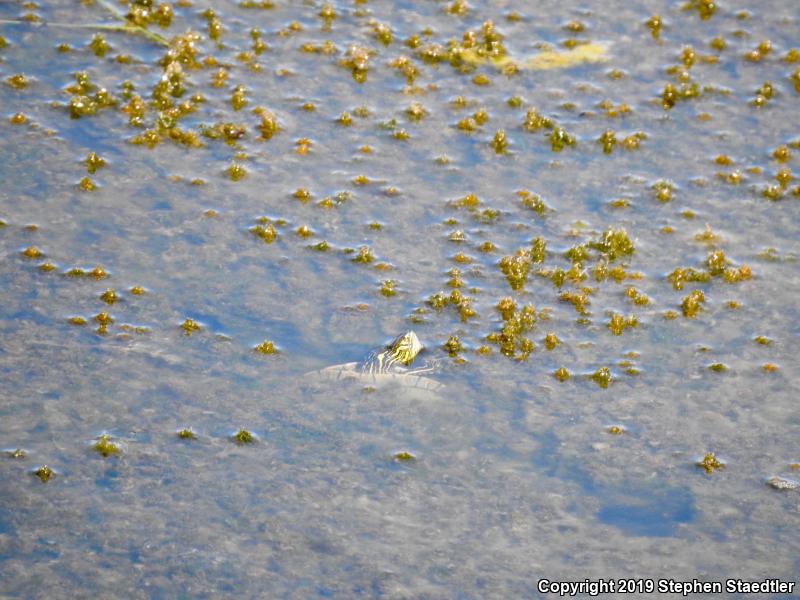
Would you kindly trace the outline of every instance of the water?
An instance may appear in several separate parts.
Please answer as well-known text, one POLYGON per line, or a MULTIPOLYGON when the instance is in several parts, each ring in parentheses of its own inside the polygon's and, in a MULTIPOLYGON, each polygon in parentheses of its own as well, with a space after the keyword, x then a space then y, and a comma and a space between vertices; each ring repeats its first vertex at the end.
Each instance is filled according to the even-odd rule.
MULTIPOLYGON (((21 91, 2 83, 0 230, 0 447, 26 455, 0 459, 0 594, 10 597, 77 597, 107 593, 129 597, 536 597, 539 578, 668 577, 703 580, 793 578, 798 571, 798 491, 777 491, 765 483, 772 474, 798 479, 797 363, 797 181, 788 182, 778 202, 762 196, 781 168, 798 169, 794 64, 782 60, 799 37, 791 1, 760 5, 728 0, 707 21, 677 5, 610 3, 594 10, 573 1, 530 5, 472 2, 465 17, 445 13, 446 4, 335 3, 336 19, 324 30, 318 4, 282 4, 266 11, 213 3, 224 29, 219 48, 206 39, 205 6, 179 7, 167 38, 190 29, 203 32, 198 60, 213 54, 218 65, 186 70, 184 101, 199 91, 207 100, 178 122, 183 130, 225 122, 243 123, 247 134, 233 145, 199 136, 204 147, 191 149, 165 140, 152 149, 128 143, 140 132, 117 107, 72 120, 65 107, 77 70, 120 99, 125 79, 149 103, 165 49, 139 35, 103 32, 114 49, 101 59, 85 47, 96 31, 55 24, 115 22, 103 6, 3 4, 0 19, 17 20, 31 10, 50 26, 3 23, 0 79, 22 72, 31 83, 21 91), (402 41, 430 26, 430 42, 444 43, 492 19, 510 56, 520 61, 570 37, 607 44, 608 62, 505 76, 489 64, 465 75, 445 62, 428 66, 402 41), (442 393, 318 381, 309 371, 356 359, 411 327, 422 337, 428 357, 441 361, 442 393), (540 236, 548 243, 544 267, 570 269, 565 250, 595 240, 610 227, 626 229, 636 252, 615 262, 640 279, 595 281, 598 252, 589 248, 587 280, 557 288, 532 264, 523 290, 513 291, 497 263, 540 236), (485 337, 503 327, 496 305, 505 296, 534 305, 539 319, 527 335, 537 346, 525 361, 505 357, 485 337), (749 265, 753 279, 730 284, 717 277, 675 290, 665 276, 679 266, 705 270, 708 254, 722 248, 731 268, 749 265), (665 111, 660 97, 686 44, 699 56, 688 73, 706 91, 665 111), (453 303, 436 312, 425 300, 448 287, 455 267, 478 315, 463 323, 453 303), (521 125, 531 106, 578 138, 577 146, 552 153, 546 131, 526 132, 521 125), (352 42, 375 50, 363 85, 338 63, 352 42), (638 149, 603 153, 597 138, 609 128, 621 139, 637 131, 647 134, 638 149), (257 25, 267 46, 255 73, 239 59, 257 25), (469 193, 499 213, 488 223, 451 204, 469 193), (274 112, 282 129, 269 140, 259 140, 257 105, 274 112), (706 308, 693 319, 681 315, 681 300, 694 288, 704 291, 706 308), (420 71, 412 90, 388 61, 409 55, 420 71), (592 287, 585 319, 558 295, 592 287), (275 222, 278 238, 268 245, 248 231, 263 216, 275 222), (637 316, 638 325, 615 337, 607 326, 612 313, 637 316), (517 190, 539 194, 549 206, 543 217, 521 205, 517 190), (483 107, 490 119, 469 135, 455 125, 483 107), (373 38, 370 18, 391 25, 394 40, 387 48, 373 38), (105 433, 121 447, 118 456, 101 457, 92 446, 105 433), (708 474, 694 463, 712 451, 726 466, 708 474), (776 91, 761 109, 749 104, 766 80, 776 91), (302 43, 335 43, 331 56, 298 51, 302 43), (234 112, 229 97, 238 84, 246 86, 247 107, 234 112), (489 144, 498 130, 506 130, 510 152, 498 155, 489 144), (623 292, 631 284, 652 299, 647 306, 633 305, 623 292), (643 22, 656 13, 666 21, 658 43, 643 22), (110 274, 103 280, 64 274, 98 265, 110 274), (94 150, 108 165, 88 175, 82 161, 94 150), (768 38, 773 48, 756 63, 742 57, 768 38), (610 368, 612 383, 603 390, 590 377, 600 367, 610 368), (607 99, 632 111, 612 118, 597 105, 607 99), (671 181, 673 199, 659 203, 652 185, 671 181), (454 334, 464 345, 456 361, 441 346, 454 334), (230 438, 242 427, 256 435, 256 443, 239 446, 230 438), (234 162, 245 166, 247 177, 233 183, 224 172, 234 162), (417 101, 429 113, 417 123, 404 110, 417 101), (371 265, 351 261, 363 245, 375 255, 371 265), (32 473, 45 463, 56 472, 45 485, 32 473), (221 64, 230 72, 222 88, 209 84, 221 64), (114 320, 101 335, 94 317, 105 310, 114 320), (252 350, 267 339, 280 351, 267 357, 252 350), (340 192, 349 194, 331 209, 317 203, 340 192), (548 352, 543 337, 552 331, 562 343, 548 352), (783 144, 791 155, 784 165, 771 156, 783 144), (109 287, 119 296, 112 306, 98 298, 109 287), (739 170, 743 180, 735 186, 719 176, 739 170), (707 223, 719 241, 697 241, 707 223), (188 318, 202 326, 189 336, 180 326, 188 318), (87 193, 77 186, 85 175, 99 187, 87 193), (576 35, 563 28, 573 19, 587 27, 576 35), (707 44, 718 35, 728 44, 720 53, 707 44), (380 294, 383 281, 394 280, 395 296, 380 294), (552 374, 561 365, 573 376, 561 383, 552 374), (335 122, 344 110, 353 114, 349 128, 335 122), (312 140, 307 154, 296 153, 300 137, 312 140), (476 72, 488 75, 491 86, 471 83, 476 72), (312 193, 307 203, 292 197, 299 187, 312 193), (33 245, 45 254, 35 259, 20 253, 33 245), (197 433, 193 441, 175 435, 184 426, 197 433), (19 111, 29 119, 20 126, 7 120, 19 111), (465 232, 464 243, 447 241, 456 229, 465 232), (303 31, 278 34, 295 20, 303 31), (302 224, 314 233, 306 239, 295 234, 302 224), (325 239, 327 253, 308 248, 325 239)), ((148 106, 144 122, 154 128, 156 111, 148 106)))

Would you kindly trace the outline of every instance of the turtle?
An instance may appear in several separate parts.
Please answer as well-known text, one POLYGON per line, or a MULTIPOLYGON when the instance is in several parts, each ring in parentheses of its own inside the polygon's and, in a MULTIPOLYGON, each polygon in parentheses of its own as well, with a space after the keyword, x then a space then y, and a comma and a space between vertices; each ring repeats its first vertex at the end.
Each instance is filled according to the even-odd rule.
POLYGON ((306 375, 317 376, 325 380, 345 380, 363 382, 367 387, 376 388, 391 385, 437 391, 445 385, 424 375, 436 370, 436 362, 429 361, 416 367, 411 366, 424 347, 414 331, 410 330, 398 336, 388 344, 371 352, 364 360, 333 365, 306 375))

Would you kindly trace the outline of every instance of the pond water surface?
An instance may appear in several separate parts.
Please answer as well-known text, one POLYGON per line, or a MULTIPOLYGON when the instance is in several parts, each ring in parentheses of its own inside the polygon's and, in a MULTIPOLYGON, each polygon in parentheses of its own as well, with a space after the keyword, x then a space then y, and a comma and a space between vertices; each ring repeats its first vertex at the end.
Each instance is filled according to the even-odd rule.
POLYGON ((147 19, 148 2, 0 3, 0 449, 0 597, 274 597, 501 598, 540 597, 539 579, 651 578, 796 581, 800 561, 800 442, 798 336, 800 174, 800 24, 794 0, 753 1, 688 2, 388 2, 173 2, 169 28, 147 19), (411 328, 421 337, 441 391, 321 379, 314 370, 357 360, 411 328), (131 33, 102 29, 133 9, 142 21, 131 33), (102 439, 115 446, 106 457, 94 446, 102 439), (87 171, 90 152, 106 164, 87 171), (237 444, 242 429, 255 439, 237 444))

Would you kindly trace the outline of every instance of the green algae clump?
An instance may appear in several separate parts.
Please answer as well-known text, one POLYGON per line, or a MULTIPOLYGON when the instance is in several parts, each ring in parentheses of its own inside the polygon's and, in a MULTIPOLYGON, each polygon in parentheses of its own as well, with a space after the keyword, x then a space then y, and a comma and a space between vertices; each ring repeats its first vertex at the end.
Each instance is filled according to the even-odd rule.
POLYGON ((94 174, 97 170, 106 166, 106 161, 102 158, 95 152, 90 152, 85 159, 84 163, 89 174, 94 174))
POLYGON ((510 298, 503 298, 496 307, 502 318, 503 323, 500 330, 491 333, 485 338, 488 342, 497 344, 502 354, 508 357, 515 358, 520 361, 524 360, 532 353, 535 348, 534 342, 524 335, 534 327, 537 318, 534 307, 529 304, 517 310, 516 303, 510 298))
POLYGON ((368 264, 374 261, 374 255, 372 251, 369 247, 365 246, 361 246, 358 251, 355 257, 351 259, 352 262, 362 264, 368 264))
POLYGON ((245 429, 241 428, 238 432, 232 436, 233 441, 240 445, 250 444, 255 442, 255 436, 250 432, 245 429))
POLYGON ((724 468, 725 464, 718 460, 713 452, 708 452, 695 464, 704 470, 708 474, 712 474, 715 470, 724 468))
POLYGON ((455 335, 451 335, 443 346, 450 356, 453 357, 457 356, 458 353, 463 351, 463 345, 459 337, 455 335))
POLYGON ((380 294, 388 298, 396 295, 396 281, 392 280, 383 280, 381 283, 380 294))
POLYGON ((608 256, 609 262, 613 262, 620 258, 634 253, 635 248, 626 231, 622 228, 617 229, 609 228, 601 235, 599 239, 590 243, 591 247, 608 256))
POLYGON ((198 322, 190 318, 186 318, 184 322, 179 326, 184 330, 184 334, 187 336, 191 335, 192 333, 200 330, 201 326, 198 322))
POLYGON ((565 69, 580 65, 602 63, 608 61, 608 45, 594 42, 589 42, 564 51, 551 50, 543 51, 521 62, 523 69, 542 70, 565 69))
POLYGON ((525 249, 519 249, 515 255, 503 257, 499 262, 498 265, 505 276, 512 290, 517 291, 523 288, 526 282, 529 269, 532 262, 530 252, 525 249))
POLYGON ((242 165, 237 163, 233 163, 226 169, 226 173, 229 178, 230 179, 235 182, 240 180, 244 178, 247 174, 246 169, 242 165))
POLYGON ((507 152, 508 147, 509 143, 506 135, 505 130, 498 130, 495 134, 493 139, 490 143, 490 145, 494 150, 496 154, 503 154, 507 152))
POLYGON ((197 439, 196 434, 189 428, 182 428, 176 432, 177 437, 181 439, 188 440, 193 440, 197 439))
MULTIPOLYGON (((516 193, 520 198, 523 206, 531 210, 541 217, 543 217, 547 209, 547 206, 542 198, 538 195, 527 190, 521 190, 516 193)), ((542 238, 537 238, 543 244, 542 238)), ((534 260, 534 262, 541 262, 541 260, 534 260)))
POLYGON ((617 336, 621 335, 626 328, 632 328, 638 326, 638 320, 634 315, 630 315, 626 318, 617 313, 613 313, 608 324, 608 327, 612 333, 612 334, 617 336))
POLYGON ((118 297, 116 293, 113 289, 109 288, 104 293, 100 295, 100 299, 104 302, 109 305, 113 305, 118 299, 118 297))
POLYGON ((551 351, 555 349, 559 344, 560 346, 561 341, 556 334, 551 332, 546 335, 544 339, 544 343, 546 350, 551 351))
POLYGON ((717 10, 717 6, 715 0, 690 0, 681 7, 685 10, 696 10, 701 19, 702 20, 706 20, 712 17, 717 10))
POLYGON ((358 83, 365 83, 369 67, 369 62, 370 58, 373 53, 369 48, 354 44, 349 47, 345 56, 338 64, 350 70, 354 81, 358 83))
POLYGON ((403 463, 412 462, 416 461, 416 457, 411 453, 407 451, 400 451, 396 453, 392 457, 395 462, 399 462, 403 463))
POLYGON ((553 152, 561 152, 566 147, 576 147, 576 138, 561 127, 554 127, 549 137, 551 148, 553 152))
POLYGON ((448 297, 445 293, 440 291, 430 296, 426 301, 427 304, 436 311, 440 311, 447 306, 448 302, 449 302, 448 297))
POLYGON ((22 255, 28 258, 39 258, 44 255, 41 250, 34 246, 30 246, 21 252, 22 255))
POLYGON ((683 268, 679 267, 672 271, 666 278, 672 283, 673 289, 678 290, 682 290, 686 282, 701 283, 705 283, 711 280, 711 275, 704 271, 698 271, 692 268, 683 268))
POLYGON ((254 350, 258 353, 265 355, 271 355, 276 353, 277 351, 272 341, 267 340, 255 346, 254 350))
POLYGON ((93 449, 104 457, 108 457, 112 455, 117 455, 120 451, 119 446, 112 442, 110 436, 105 433, 98 438, 97 442, 93 445, 93 449))
POLYGON ((651 301, 649 297, 632 286, 626 287, 624 292, 625 296, 631 300, 635 305, 644 306, 649 305, 651 301))
POLYGON ((591 376, 591 378, 597 385, 603 389, 607 389, 612 379, 611 371, 606 367, 601 367, 596 370, 591 376))
POLYGON ((47 465, 41 465, 34 473, 40 480, 43 483, 47 483, 51 479, 55 472, 47 465))
POLYGON ((563 382, 569 379, 571 375, 565 367, 562 366, 554 371, 553 375, 558 381, 563 382))
POLYGON ((702 306, 705 302, 705 297, 702 291, 698 290, 693 290, 681 301, 681 307, 683 315, 688 318, 694 318, 702 310, 702 306))
POLYGON ((276 228, 271 223, 265 222, 259 222, 248 230, 253 234, 261 239, 266 243, 270 244, 277 238, 278 234, 276 228))

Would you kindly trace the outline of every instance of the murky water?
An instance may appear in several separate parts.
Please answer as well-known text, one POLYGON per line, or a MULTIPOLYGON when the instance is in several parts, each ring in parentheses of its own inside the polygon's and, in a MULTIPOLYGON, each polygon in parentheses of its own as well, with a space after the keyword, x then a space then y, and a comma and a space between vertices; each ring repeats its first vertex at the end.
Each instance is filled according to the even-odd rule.
POLYGON ((762 4, 725 0, 707 20, 699 17, 706 3, 605 2, 602 7, 564 0, 544 3, 472 2, 461 16, 458 3, 333 3, 334 19, 322 3, 278 3, 274 8, 243 8, 237 2, 175 4, 171 27, 147 26, 168 39, 195 30, 197 53, 162 61, 168 49, 139 33, 101 31, 111 48, 101 58, 88 45, 99 29, 64 26, 119 23, 103 3, 0 3, 2 142, 0 153, 0 446, 8 451, 0 461, 0 596, 75 597, 112 593, 123 597, 536 597, 539 578, 797 579, 800 492, 767 486, 768 477, 800 480, 797 391, 800 189, 793 177, 800 167, 798 17, 792 0, 762 4), (310 371, 357 359, 409 328, 419 333, 442 391, 321 380, 310 371), (117 104, 73 120, 67 108, 76 95, 92 99, 105 86, 117 104), (491 58, 476 65, 458 59, 446 42, 469 47, 468 29, 491 58), (528 271, 523 286, 513 289, 498 264, 518 252, 528 271), (569 63, 569 40, 598 43, 605 55, 569 63), (614 257, 602 234, 623 229, 636 250, 614 257), (364 83, 347 59, 351 44, 371 50, 364 83), (517 330, 503 344, 501 299, 513 298, 517 330), (201 134, 224 122, 244 128, 230 143, 201 134), (664 108, 666 84, 690 91, 696 82, 698 95, 664 108), (262 140, 257 106, 273 113, 281 129, 262 140), (668 274, 690 267, 705 278, 674 289, 668 274), (549 136, 560 126, 578 143, 554 153, 549 136), (565 64, 545 70, 529 66, 548 47, 565 64), (523 126, 532 108, 553 122, 533 132, 523 126), (105 434, 120 451, 105 458, 92 447, 105 434), (614 313, 637 322, 615 336, 608 326, 614 313), (409 79, 390 62, 407 56, 419 73, 409 79), (725 465, 708 473, 695 464, 709 452, 725 465), (544 200, 542 215, 523 204, 521 189, 544 200), (148 129, 161 139, 153 148, 129 143, 148 129), (705 296, 695 317, 683 301, 695 289, 705 296), (136 94, 143 100, 142 126, 129 125, 136 94), (86 72, 94 86, 70 91, 76 72, 86 72), (276 228, 271 244, 250 232, 255 225, 276 228), (107 163, 91 174, 83 162, 92 151, 107 163), (598 139, 608 129, 619 141, 607 155, 598 139), (520 327, 520 310, 533 305, 536 324, 520 327), (246 105, 234 111, 230 96, 242 84, 246 105), (223 23, 219 42, 208 40, 208 21, 223 23), (541 264, 530 250, 537 236, 547 244, 541 264), (645 22, 656 14, 664 23, 657 40, 645 22), (376 39, 377 22, 392 29, 391 44, 376 39), (604 367, 612 377, 606 389, 591 378, 604 367), (256 436, 250 445, 231 440, 241 428, 256 436), (429 62, 431 44, 439 44, 446 60, 429 62), (509 142, 503 153, 491 146, 500 130, 509 142), (234 163, 247 175, 234 183, 226 170, 234 163), (268 356, 253 350, 267 340, 279 350, 268 356), (45 484, 34 473, 44 464, 54 471, 45 484), (635 305, 631 285, 651 301, 635 305), (545 336, 552 332, 561 342, 548 351, 545 336), (374 260, 354 262, 364 246, 374 260), (163 76, 175 94, 157 91, 163 76), (478 208, 458 200, 475 194, 478 208), (510 59, 520 71, 503 73, 510 59))

